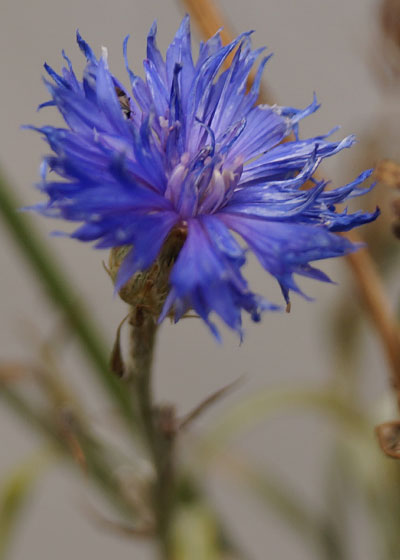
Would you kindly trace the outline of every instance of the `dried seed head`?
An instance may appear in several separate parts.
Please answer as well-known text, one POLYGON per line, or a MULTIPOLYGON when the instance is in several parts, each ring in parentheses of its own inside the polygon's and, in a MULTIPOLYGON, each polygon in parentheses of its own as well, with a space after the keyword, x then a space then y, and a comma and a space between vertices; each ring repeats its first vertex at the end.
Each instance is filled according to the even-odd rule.
POLYGON ((385 454, 391 458, 400 459, 400 421, 393 421, 384 423, 376 427, 376 432, 378 439, 380 445, 385 454))
POLYGON ((398 48, 400 54, 400 4, 399 0, 382 0, 381 4, 380 13, 380 22, 383 33, 392 40, 394 45, 398 48))
POLYGON ((379 67, 376 68, 381 82, 387 85, 392 85, 400 80, 400 4, 399 0, 381 0, 379 11, 380 43, 380 51, 383 56, 377 62, 379 67))

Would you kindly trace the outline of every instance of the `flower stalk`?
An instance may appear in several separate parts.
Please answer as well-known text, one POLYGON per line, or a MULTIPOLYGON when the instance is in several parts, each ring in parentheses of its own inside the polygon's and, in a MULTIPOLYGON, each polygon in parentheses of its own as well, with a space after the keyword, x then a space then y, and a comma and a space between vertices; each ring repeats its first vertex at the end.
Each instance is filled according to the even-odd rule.
POLYGON ((169 560, 171 557, 169 532, 173 502, 174 489, 173 462, 174 434, 168 429, 163 421, 165 410, 155 404, 152 391, 152 368, 157 329, 157 324, 151 311, 141 304, 132 308, 129 321, 130 325, 130 363, 128 367, 128 380, 133 392, 143 440, 147 448, 154 471, 154 478, 151 490, 151 496, 155 525, 155 531, 159 544, 159 552, 161 560, 169 560))

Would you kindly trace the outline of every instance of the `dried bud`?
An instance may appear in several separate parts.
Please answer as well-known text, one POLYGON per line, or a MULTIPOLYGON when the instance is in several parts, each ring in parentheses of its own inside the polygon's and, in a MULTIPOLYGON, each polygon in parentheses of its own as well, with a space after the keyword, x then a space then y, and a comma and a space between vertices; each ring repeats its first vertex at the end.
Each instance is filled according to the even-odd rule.
MULTIPOLYGON (((377 180, 392 188, 400 190, 400 165, 393 160, 385 159, 377 164, 374 174, 377 180)), ((395 216, 395 220, 392 225, 392 231, 395 236, 400 239, 400 198, 396 198, 391 204, 395 216)))
POLYGON ((382 30, 384 34, 392 40, 394 45, 398 48, 400 54, 400 2, 397 0, 383 0, 381 4, 380 15, 380 21, 382 30))
POLYGON ((379 15, 381 34, 381 50, 383 55, 383 59, 384 67, 385 72, 380 71, 381 78, 386 81, 390 79, 396 83, 400 77, 400 2, 397 0, 382 0, 380 6, 379 15))
POLYGON ((379 443, 381 448, 387 456, 392 457, 390 458, 400 459, 400 421, 393 421, 384 423, 376 427, 376 431, 379 443))
POLYGON ((396 238, 400 239, 400 198, 396 198, 392 203, 392 207, 395 215, 395 220, 393 224, 392 225, 392 231, 396 238))
POLYGON ((379 162, 375 169, 374 176, 377 180, 384 183, 388 186, 394 188, 400 189, 400 165, 396 162, 392 160, 388 159, 384 159, 379 162))
POLYGON ((400 221, 397 221, 392 224, 392 231, 395 237, 399 239, 400 239, 400 221))
POLYGON ((398 198, 393 201, 392 206, 396 217, 400 219, 400 198, 398 198))

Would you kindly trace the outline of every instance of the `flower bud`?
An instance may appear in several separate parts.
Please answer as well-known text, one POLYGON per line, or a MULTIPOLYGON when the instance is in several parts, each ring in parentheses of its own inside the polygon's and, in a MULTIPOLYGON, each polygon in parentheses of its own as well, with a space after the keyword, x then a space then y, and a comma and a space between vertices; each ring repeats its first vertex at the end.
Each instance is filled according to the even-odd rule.
MULTIPOLYGON (((183 245, 186 238, 186 230, 182 227, 173 229, 167 238, 157 258, 151 266, 146 271, 140 271, 133 275, 127 283, 120 289, 118 293, 122 300, 134 307, 143 306, 148 311, 156 317, 158 317, 161 311, 169 291, 169 275, 183 245)), ((108 271, 115 284, 119 269, 125 258, 132 248, 131 246, 114 247, 110 252, 108 267, 108 271)))

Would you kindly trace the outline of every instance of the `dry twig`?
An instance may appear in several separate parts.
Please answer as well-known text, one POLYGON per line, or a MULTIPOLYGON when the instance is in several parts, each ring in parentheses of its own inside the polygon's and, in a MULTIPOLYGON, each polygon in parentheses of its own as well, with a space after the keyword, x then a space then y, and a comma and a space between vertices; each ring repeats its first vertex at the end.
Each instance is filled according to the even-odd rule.
MULTIPOLYGON (((218 8, 215 2, 211 0, 182 0, 183 4, 191 15, 203 37, 207 39, 213 36, 216 32, 220 30, 221 39, 225 45, 234 39, 234 34, 231 29, 222 13, 218 8)), ((261 103, 268 103, 272 104, 271 97, 268 90, 265 86, 261 85, 259 97, 261 103)), ((251 87, 255 77, 256 72, 252 70, 249 77, 248 83, 248 87, 251 87)), ((229 65, 232 58, 228 58, 227 65, 229 65)))

